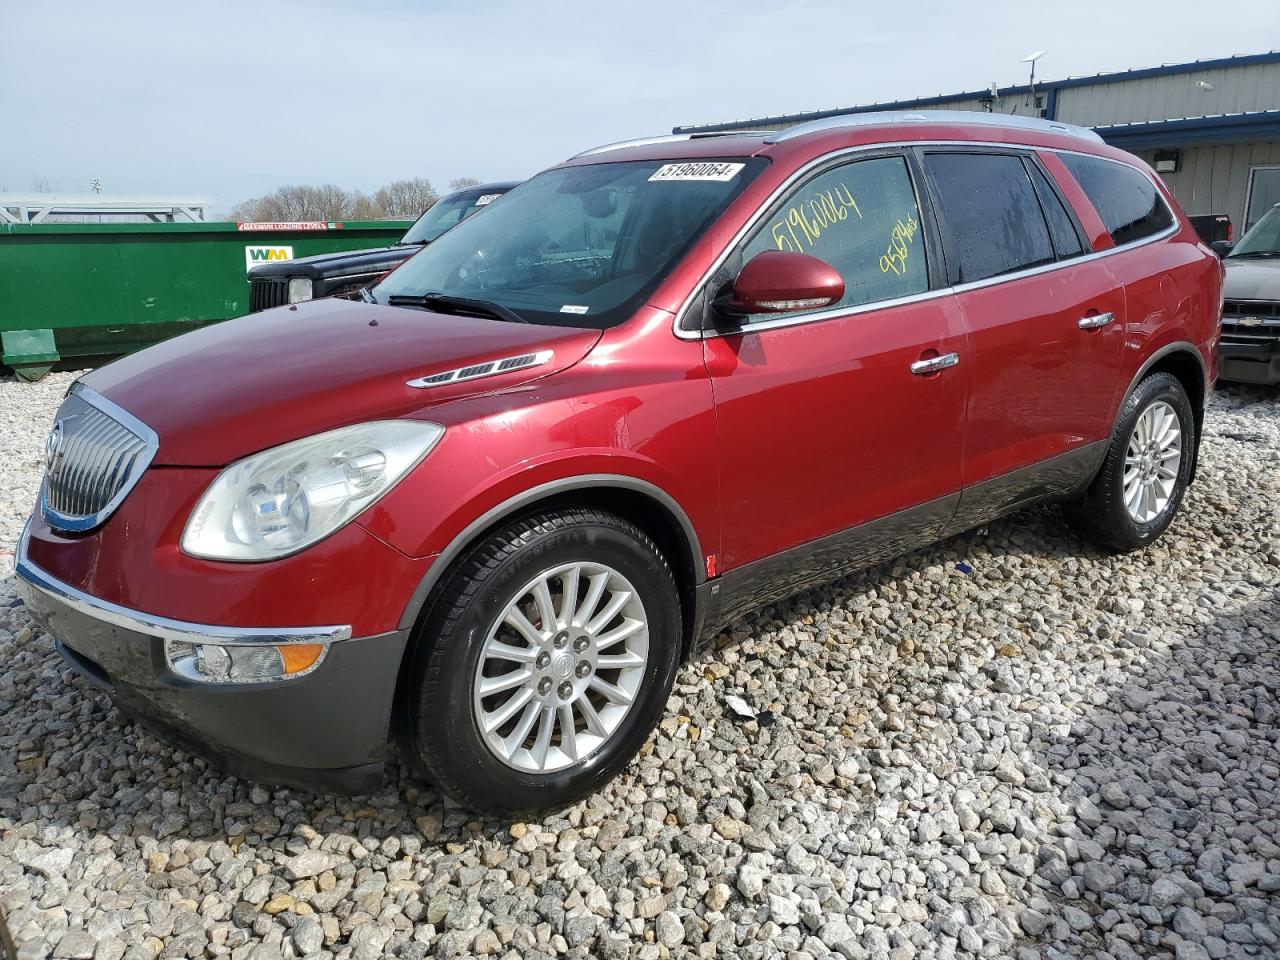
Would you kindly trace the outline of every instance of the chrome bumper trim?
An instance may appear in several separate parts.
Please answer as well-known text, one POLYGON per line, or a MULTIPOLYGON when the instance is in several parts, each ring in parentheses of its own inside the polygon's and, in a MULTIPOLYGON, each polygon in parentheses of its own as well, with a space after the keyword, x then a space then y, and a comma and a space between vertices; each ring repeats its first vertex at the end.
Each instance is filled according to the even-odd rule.
POLYGON ((133 610, 95 597, 69 585, 46 573, 28 559, 29 522, 20 536, 15 558, 17 577, 31 587, 83 614, 121 628, 161 638, 196 643, 271 645, 298 643, 327 643, 348 640, 352 635, 351 625, 296 627, 244 627, 209 625, 175 620, 133 610))

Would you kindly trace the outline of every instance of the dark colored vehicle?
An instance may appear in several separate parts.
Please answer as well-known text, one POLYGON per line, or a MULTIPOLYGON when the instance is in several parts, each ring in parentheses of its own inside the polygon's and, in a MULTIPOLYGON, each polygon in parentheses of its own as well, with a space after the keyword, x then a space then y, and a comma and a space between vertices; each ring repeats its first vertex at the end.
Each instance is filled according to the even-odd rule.
POLYGON ((454 192, 439 199, 411 226, 402 239, 392 246, 358 251, 338 252, 255 266, 249 273, 251 313, 282 305, 335 296, 351 295, 402 263, 459 222, 482 209, 518 185, 519 181, 488 183, 454 192))
POLYGON ((128 709, 232 769, 266 780, 360 791, 379 784, 393 728, 416 766, 444 792, 478 809, 556 808, 597 788, 626 767, 661 717, 680 661, 746 610, 1041 501, 1061 501, 1078 530, 1113 550, 1147 546, 1168 527, 1194 474, 1205 398, 1215 379, 1222 268, 1147 165, 1078 127, 1000 114, 865 114, 768 133, 652 140, 591 150, 535 177, 485 213, 448 232, 355 302, 334 299, 232 321, 166 342, 85 375, 57 413, 40 500, 16 551, 26 601, 70 664, 128 709))
POLYGON ((1233 226, 1229 216, 1224 214, 1211 214, 1209 215, 1192 215, 1188 217, 1202 241, 1211 246, 1216 243, 1231 243, 1233 238, 1233 226))
POLYGON ((1261 218, 1230 251, 1223 261, 1225 270, 1223 314, 1219 348, 1221 377, 1225 380, 1264 384, 1280 384, 1280 204, 1261 218))

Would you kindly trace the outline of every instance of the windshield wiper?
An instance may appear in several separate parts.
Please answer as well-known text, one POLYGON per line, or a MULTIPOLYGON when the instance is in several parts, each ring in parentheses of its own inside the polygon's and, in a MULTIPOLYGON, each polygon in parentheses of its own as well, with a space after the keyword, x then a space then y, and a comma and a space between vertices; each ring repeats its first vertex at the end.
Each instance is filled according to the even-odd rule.
POLYGON ((1230 255, 1230 259, 1269 258, 1276 258, 1280 257, 1280 250, 1262 250, 1258 251, 1251 251, 1240 253, 1234 253, 1230 255))
POLYGON ((393 306, 412 306, 423 307, 441 313, 468 316, 486 317, 508 322, 529 323, 527 319, 514 311, 500 304, 485 300, 466 298, 436 293, 428 293, 417 295, 396 294, 389 297, 387 303, 393 306))

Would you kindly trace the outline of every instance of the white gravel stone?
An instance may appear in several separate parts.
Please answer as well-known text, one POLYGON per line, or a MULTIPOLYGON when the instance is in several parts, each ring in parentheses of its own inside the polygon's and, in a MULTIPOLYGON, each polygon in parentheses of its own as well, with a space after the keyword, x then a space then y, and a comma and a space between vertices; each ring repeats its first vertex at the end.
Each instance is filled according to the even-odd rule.
POLYGON ((0 378, 0 897, 24 960, 68 954, 110 960, 198 956, 251 960, 485 955, 535 960, 639 957, 951 958, 1262 957, 1280 954, 1280 757, 1280 390, 1220 389, 1207 415, 1199 475, 1173 528, 1147 551, 1107 556, 1071 536, 1054 507, 1035 509, 775 605, 728 628, 710 652, 681 669, 668 708, 672 719, 622 777, 573 809, 511 825, 457 810, 398 764, 375 795, 325 798, 236 780, 134 725, 63 665, 17 598, 11 548, 37 494, 45 431, 71 376, 58 373, 35 385, 0 378), (724 706, 731 695, 750 705, 751 721, 724 706))
POLYGON ((316 850, 308 850, 285 861, 283 865, 285 878, 292 880, 297 880, 315 877, 333 868, 336 864, 336 858, 330 854, 316 850))

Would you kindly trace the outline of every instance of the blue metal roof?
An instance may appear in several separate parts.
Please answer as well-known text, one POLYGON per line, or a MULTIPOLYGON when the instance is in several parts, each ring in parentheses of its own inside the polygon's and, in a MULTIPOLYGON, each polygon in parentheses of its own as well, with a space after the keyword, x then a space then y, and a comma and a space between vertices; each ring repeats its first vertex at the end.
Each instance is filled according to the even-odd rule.
MULTIPOLYGON (((679 126, 672 128, 674 134, 714 132, 739 129, 744 126, 763 127, 771 125, 789 125, 855 113, 917 108, 942 105, 956 100, 985 98, 991 94, 987 89, 934 96, 727 122, 679 126)), ((1037 82, 1034 89, 1047 95, 1048 103, 1053 104, 1057 90, 1132 80, 1175 75, 1209 70, 1280 62, 1280 50, 1263 53, 1202 60, 1050 81, 1037 82)), ((1024 84, 998 88, 997 93, 1000 98, 1030 93, 1030 85, 1024 84)), ((1047 116, 1052 119, 1053 111, 1049 110, 1047 116)))
POLYGON ((1136 149, 1186 145, 1204 142, 1220 142, 1232 140, 1265 139, 1280 138, 1280 109, 1255 112, 1140 122, 1093 128, 1110 145, 1132 150, 1136 149))

